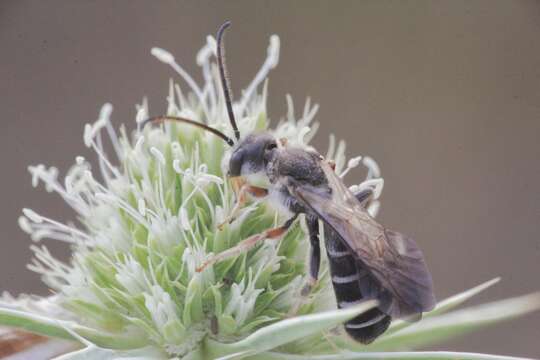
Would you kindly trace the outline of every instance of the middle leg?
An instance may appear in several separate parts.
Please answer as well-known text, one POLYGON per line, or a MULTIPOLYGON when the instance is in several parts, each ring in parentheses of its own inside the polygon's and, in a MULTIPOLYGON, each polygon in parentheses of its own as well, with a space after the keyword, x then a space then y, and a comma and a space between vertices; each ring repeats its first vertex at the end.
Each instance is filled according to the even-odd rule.
POLYGON ((313 216, 306 216, 306 222, 309 234, 310 242, 311 246, 310 247, 309 270, 309 277, 308 284, 302 289, 301 294, 303 296, 307 296, 315 286, 317 284, 320 266, 321 257, 320 252, 319 229, 319 222, 317 217, 313 216))
POLYGON ((260 199, 266 197, 268 194, 268 190, 259 187, 253 186, 247 184, 243 184, 237 194, 236 202, 233 208, 229 214, 224 220, 224 221, 217 226, 219 230, 222 230, 223 226, 228 223, 232 223, 236 217, 238 213, 246 201, 247 193, 254 197, 260 199))

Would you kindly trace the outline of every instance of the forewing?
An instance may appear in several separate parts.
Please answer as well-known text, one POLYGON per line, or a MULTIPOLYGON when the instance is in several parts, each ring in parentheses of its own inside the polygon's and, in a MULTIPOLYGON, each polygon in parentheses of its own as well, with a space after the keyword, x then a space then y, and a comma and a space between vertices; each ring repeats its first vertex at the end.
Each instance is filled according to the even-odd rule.
POLYGON ((407 318, 432 309, 435 304, 432 285, 432 280, 420 250, 412 239, 396 232, 386 229, 372 218, 329 166, 321 162, 327 178, 329 189, 302 184, 290 179, 289 184, 289 191, 298 199, 317 214, 326 224, 334 229, 349 248, 380 282, 382 286, 392 294, 392 299, 381 306, 382 311, 393 317, 407 318))

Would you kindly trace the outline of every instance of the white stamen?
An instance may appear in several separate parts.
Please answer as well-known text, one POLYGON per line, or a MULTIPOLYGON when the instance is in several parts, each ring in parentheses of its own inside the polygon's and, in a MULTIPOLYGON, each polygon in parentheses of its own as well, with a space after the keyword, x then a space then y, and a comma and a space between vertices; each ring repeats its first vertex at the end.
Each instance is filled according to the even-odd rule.
POLYGON ((102 107, 100 114, 100 119, 102 119, 105 124, 105 127, 108 135, 118 159, 122 158, 121 157, 121 146, 118 140, 118 137, 115 129, 112 125, 110 119, 113 108, 112 104, 106 102, 102 107))
POLYGON ((183 229, 183 230, 187 230, 191 229, 191 227, 186 209, 182 206, 180 209, 179 214, 180 223, 183 229))
POLYGON ((380 202, 377 200, 371 202, 367 210, 371 217, 375 218, 377 216, 380 209, 380 202))
POLYGON ((368 180, 374 178, 379 178, 381 175, 380 169, 377 163, 371 157, 365 156, 363 160, 363 164, 368 168, 368 173, 367 178, 368 180))
POLYGON ((296 123, 295 122, 294 105, 292 98, 293 97, 289 94, 286 94, 287 112, 287 121, 292 124, 296 123))
POLYGON ((201 188, 205 188, 209 183, 209 181, 203 177, 197 177, 195 181, 196 185, 201 188))
POLYGON ((208 46, 212 51, 214 55, 217 55, 217 42, 215 38, 211 35, 207 35, 209 36, 206 36, 206 42, 208 45, 208 46))
POLYGON ((354 168, 358 166, 359 165, 362 158, 362 156, 358 156, 358 157, 351 158, 348 162, 348 167, 350 168, 354 168))
POLYGON ((143 104, 137 104, 136 107, 136 121, 137 125, 138 125, 144 121, 149 118, 148 111, 148 101, 146 97, 144 97, 142 103, 143 104))
POLYGON ((170 79, 169 82, 169 92, 167 98, 167 102, 168 106, 167 109, 167 113, 168 115, 177 116, 180 112, 180 110, 176 104, 175 97, 174 87, 174 83, 172 79, 170 79))
MULTIPOLYGON (((94 141, 91 141, 91 146, 98 156, 99 160, 102 165, 102 173, 106 174, 106 170, 104 172, 105 166, 118 178, 122 177, 117 168, 110 163, 110 162, 103 151, 102 147, 98 146, 94 141)), ((101 145, 101 140, 99 144, 100 145, 101 145)))
POLYGON ((384 187, 384 178, 372 178, 374 179, 367 180, 358 185, 358 191, 361 191, 365 189, 370 188, 373 190, 373 197, 374 199, 378 199, 381 195, 384 187))
POLYGON ((23 208, 22 210, 25 216, 31 220, 32 221, 39 224, 43 222, 43 217, 38 214, 31 209, 27 208, 23 208))
POLYGON ((105 103, 100 110, 99 119, 109 119, 112 112, 113 108, 112 104, 108 103, 105 103))
POLYGON ((140 152, 143 145, 145 141, 145 137, 143 136, 139 136, 137 139, 137 140, 134 147, 134 151, 139 152, 140 152))
POLYGON ((184 173, 180 166, 180 160, 176 159, 174 160, 173 161, 173 169, 178 173, 182 174, 184 173))
POLYGON ((297 140, 300 145, 305 145, 304 138, 310 131, 311 129, 307 126, 305 126, 299 130, 298 136, 298 140, 297 140))
POLYGON ((144 199, 143 198, 139 198, 141 199, 138 199, 138 210, 141 215, 144 216, 146 215, 146 203, 144 199))
POLYGON ((164 63, 171 65, 175 60, 174 56, 169 52, 161 48, 157 47, 153 47, 151 50, 151 54, 157 58, 159 60, 164 63))
POLYGON ((44 165, 40 164, 41 165, 33 166, 28 166, 28 170, 31 174, 32 175, 32 179, 31 184, 32 182, 32 187, 37 187, 39 183, 40 175, 41 172, 44 167, 44 165))
POLYGON ((168 52, 160 48, 155 47, 150 52, 161 61, 171 66, 184 80, 190 87, 195 94, 202 108, 205 118, 209 118, 209 112, 207 108, 207 104, 200 88, 191 76, 177 63, 172 55, 168 52))
POLYGON ((208 63, 209 59, 215 52, 215 41, 212 37, 208 35, 207 40, 207 42, 199 51, 196 57, 196 59, 197 65, 202 66, 208 63), (212 45, 211 40, 214 40, 213 44, 212 45))
POLYGON ((362 156, 358 156, 358 157, 351 158, 348 162, 347 167, 340 175, 341 179, 342 178, 351 170, 359 165, 362 158, 362 156))
POLYGON ((84 172, 84 176, 87 181, 93 182, 94 179, 93 178, 92 172, 89 170, 85 170, 84 172))
POLYGON ((346 143, 342 140, 340 140, 338 144, 333 158, 336 165, 335 169, 336 173, 340 173, 342 171, 343 167, 345 164, 345 158, 346 143))
POLYGON ((275 68, 278 64, 279 60, 280 40, 278 36, 274 34, 270 38, 270 43, 267 50, 267 57, 268 65, 271 69, 275 68))
POLYGON ((252 95, 262 81, 263 82, 267 77, 269 72, 277 65, 279 61, 279 57, 280 41, 278 35, 272 35, 270 38, 270 42, 267 51, 267 56, 263 64, 253 80, 247 88, 243 94, 243 96, 239 106, 240 111, 244 111, 247 103, 252 96, 252 95))
POLYGON ((334 134, 330 134, 329 139, 329 144, 327 153, 325 157, 325 158, 329 160, 333 159, 334 154, 335 150, 335 138, 334 134))
POLYGON ((90 147, 91 146, 93 133, 92 132, 92 128, 91 124, 86 123, 84 129, 84 136, 83 134, 84 143, 86 147, 90 147))
POLYGON ((203 174, 200 176, 206 180, 206 181, 215 183, 219 185, 221 185, 224 183, 223 179, 217 176, 210 174, 203 174))
POLYGON ((58 174, 58 169, 55 167, 50 166, 48 170, 48 177, 50 181, 45 182, 45 188, 47 192, 51 192, 53 191, 55 187, 52 182, 56 182, 58 174))
POLYGON ((31 225, 27 217, 23 216, 20 216, 18 219, 18 223, 20 228, 26 233, 28 234, 32 234, 33 230, 31 225))
POLYGON ((151 146, 150 151, 159 162, 163 165, 167 164, 166 163, 165 158, 162 152, 157 149, 158 148, 152 147, 151 146))
POLYGON ((72 194, 73 192, 73 181, 71 175, 66 175, 64 181, 64 185, 65 189, 68 194, 72 194))

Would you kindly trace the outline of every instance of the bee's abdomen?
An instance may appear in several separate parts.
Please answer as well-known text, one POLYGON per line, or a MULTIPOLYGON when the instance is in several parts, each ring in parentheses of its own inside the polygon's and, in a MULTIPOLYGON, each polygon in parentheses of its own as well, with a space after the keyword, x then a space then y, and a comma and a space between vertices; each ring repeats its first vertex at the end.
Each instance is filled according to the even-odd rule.
MULTIPOLYGON (((330 272, 337 303, 339 308, 345 308, 356 305, 366 300, 366 296, 363 296, 361 289, 376 285, 372 276, 363 265, 363 264, 356 260, 349 250, 340 240, 339 235, 327 226, 325 226, 325 241, 330 272)), ((350 320, 344 324, 345 329, 349 335, 357 341, 366 344, 372 342, 387 329, 391 321, 391 317, 381 312, 378 308, 374 308, 350 320)))

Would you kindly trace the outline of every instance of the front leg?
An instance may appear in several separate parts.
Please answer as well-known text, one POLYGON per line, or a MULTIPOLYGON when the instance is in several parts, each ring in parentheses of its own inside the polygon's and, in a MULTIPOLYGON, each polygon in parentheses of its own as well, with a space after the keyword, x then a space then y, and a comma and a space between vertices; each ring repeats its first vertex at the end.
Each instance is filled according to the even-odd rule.
POLYGON ((202 272, 207 267, 215 263, 237 255, 250 249, 260 241, 267 239, 280 239, 295 221, 299 214, 297 213, 285 222, 282 226, 269 229, 261 233, 252 236, 242 241, 235 246, 218 254, 212 256, 201 264, 196 270, 198 272, 202 272))
POLYGON ((260 199, 265 198, 268 194, 268 190, 263 188, 258 187, 247 184, 243 184, 237 194, 236 201, 235 205, 229 214, 224 220, 224 221, 217 226, 219 230, 222 230, 223 226, 228 223, 229 224, 233 222, 241 208, 243 207, 247 199, 247 193, 254 197, 260 199))
POLYGON ((306 297, 317 284, 321 258, 320 255, 319 227, 318 217, 314 216, 306 216, 306 224, 308 229, 310 241, 309 271, 309 277, 308 282, 305 287, 301 291, 301 295, 306 297))
POLYGON ((372 201, 374 196, 372 188, 368 188, 354 194, 357 199, 361 204, 364 209, 367 209, 368 205, 372 201))

